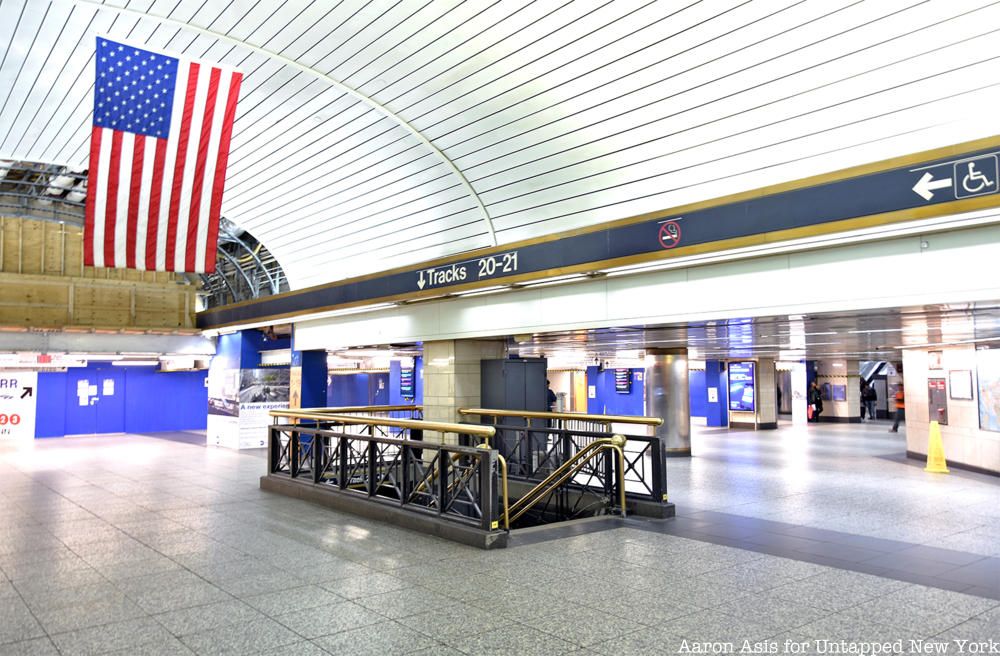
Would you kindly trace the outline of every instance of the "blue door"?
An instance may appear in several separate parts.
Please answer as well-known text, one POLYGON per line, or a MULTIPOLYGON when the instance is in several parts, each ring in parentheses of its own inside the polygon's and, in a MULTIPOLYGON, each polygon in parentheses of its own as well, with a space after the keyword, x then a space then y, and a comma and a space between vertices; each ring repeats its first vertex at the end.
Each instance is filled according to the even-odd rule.
POLYGON ((67 381, 65 415, 65 434, 69 435, 86 434, 93 434, 97 432, 96 427, 97 410, 95 406, 98 381, 98 371, 90 369, 77 369, 69 368, 66 373, 67 381))
POLYGON ((109 366, 101 368, 69 369, 66 374, 67 382, 65 416, 66 416, 65 435, 125 432, 124 371, 109 366))
POLYGON ((99 379, 98 387, 99 397, 95 406, 97 410, 96 421, 96 433, 116 433, 125 432, 125 370, 118 368, 98 369, 99 379))

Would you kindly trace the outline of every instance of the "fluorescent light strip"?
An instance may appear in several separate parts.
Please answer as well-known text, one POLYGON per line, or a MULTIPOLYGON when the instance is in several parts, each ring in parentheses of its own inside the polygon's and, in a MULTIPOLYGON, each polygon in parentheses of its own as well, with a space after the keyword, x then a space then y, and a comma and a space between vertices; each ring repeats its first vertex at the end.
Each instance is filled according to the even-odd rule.
POLYGON ((510 290, 510 287, 506 285, 499 285, 501 286, 496 286, 456 293, 455 296, 462 298, 482 295, 493 294, 510 290))

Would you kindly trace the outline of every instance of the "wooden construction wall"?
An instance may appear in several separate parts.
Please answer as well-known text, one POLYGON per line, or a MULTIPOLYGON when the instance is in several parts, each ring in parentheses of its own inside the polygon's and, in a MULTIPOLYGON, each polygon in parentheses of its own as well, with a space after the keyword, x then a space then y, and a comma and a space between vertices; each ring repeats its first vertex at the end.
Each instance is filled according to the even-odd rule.
POLYGON ((82 228, 52 222, 0 217, 0 326, 124 328, 194 328, 195 286, 182 274, 88 267, 83 266, 82 228))

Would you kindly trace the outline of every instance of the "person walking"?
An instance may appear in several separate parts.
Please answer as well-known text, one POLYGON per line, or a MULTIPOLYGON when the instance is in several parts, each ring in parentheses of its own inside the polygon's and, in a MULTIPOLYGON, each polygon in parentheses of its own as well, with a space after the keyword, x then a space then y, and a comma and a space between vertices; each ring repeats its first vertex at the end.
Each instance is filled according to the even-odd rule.
POLYGON ((876 409, 876 404, 878 396, 874 385, 867 385, 863 393, 862 400, 863 404, 867 409, 869 420, 873 420, 877 418, 876 409))
POLYGON ((868 384, 862 377, 859 383, 860 386, 859 391, 860 418, 862 422, 864 422, 867 408, 865 401, 865 396, 867 392, 868 384))
POLYGON ((899 383, 896 390, 895 397, 895 409, 894 422, 890 432, 896 433, 902 420, 905 424, 905 396, 903 384, 899 383))
POLYGON ((812 416, 811 421, 815 422, 819 422, 819 417, 823 410, 823 402, 821 390, 815 380, 813 381, 810 387, 809 394, 809 402, 812 407, 812 416))

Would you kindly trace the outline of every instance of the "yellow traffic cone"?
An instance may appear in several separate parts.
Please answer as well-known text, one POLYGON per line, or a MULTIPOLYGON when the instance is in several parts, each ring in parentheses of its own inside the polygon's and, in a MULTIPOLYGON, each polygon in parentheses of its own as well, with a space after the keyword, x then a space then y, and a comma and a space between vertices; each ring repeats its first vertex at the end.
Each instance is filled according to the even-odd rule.
POLYGON ((927 462, 925 469, 926 472, 935 473, 949 473, 945 457, 939 422, 935 420, 930 422, 927 462))

